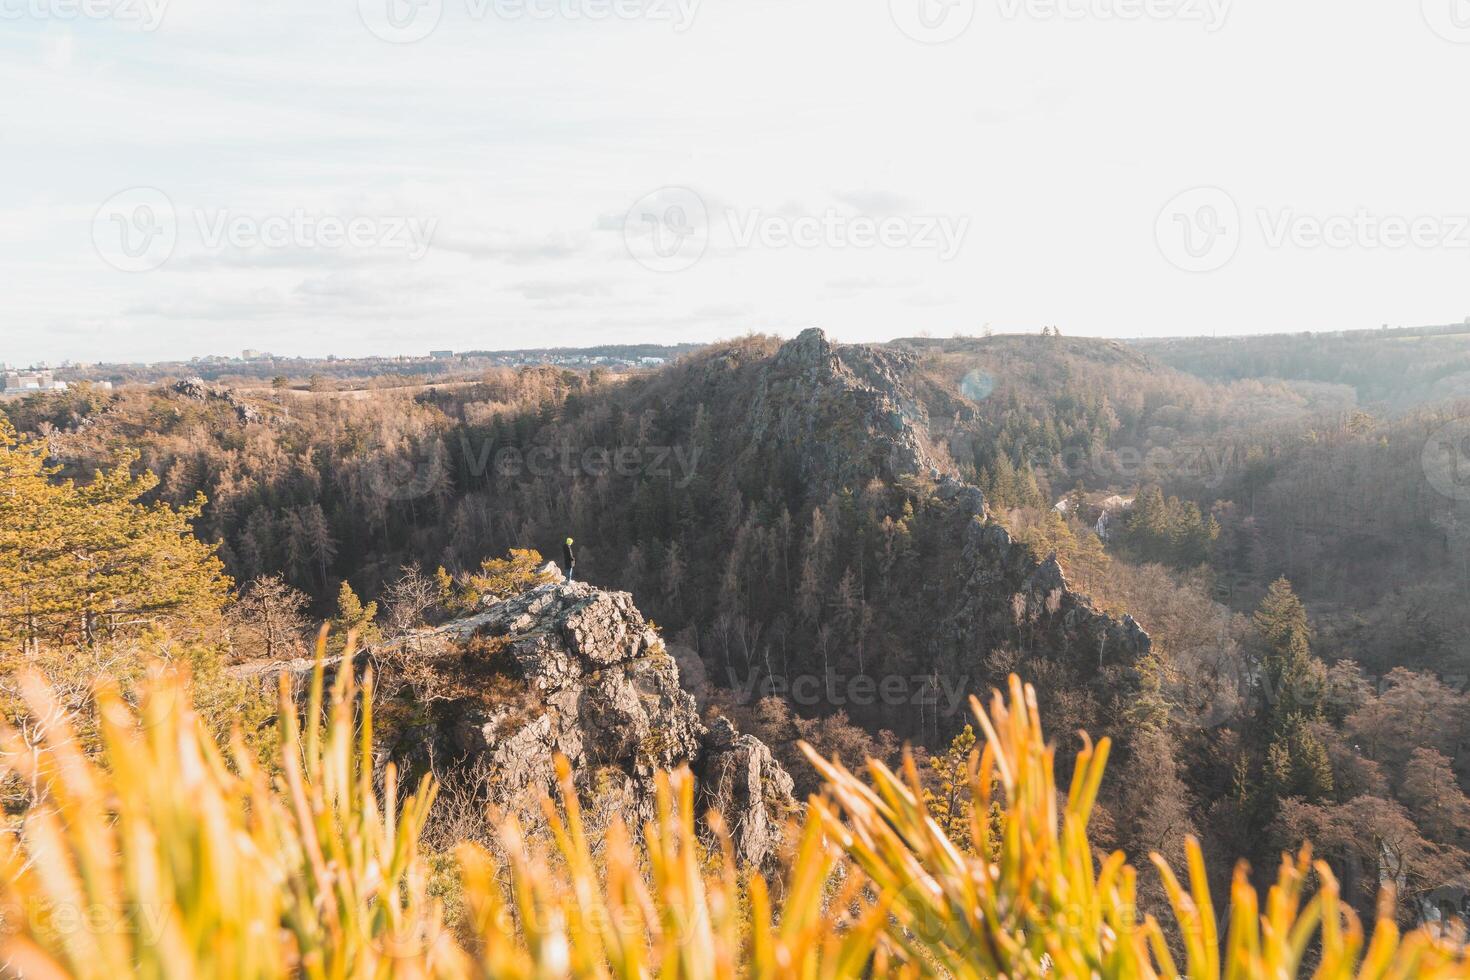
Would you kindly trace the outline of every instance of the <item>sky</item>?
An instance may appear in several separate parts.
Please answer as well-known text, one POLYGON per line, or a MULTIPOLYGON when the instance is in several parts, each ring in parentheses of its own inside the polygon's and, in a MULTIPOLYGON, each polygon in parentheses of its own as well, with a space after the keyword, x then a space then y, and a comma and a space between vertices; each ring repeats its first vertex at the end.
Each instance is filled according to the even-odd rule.
POLYGON ((149 361, 257 350, 316 357, 710 339, 819 326, 843 341, 1057 329, 1068 335, 1124 337, 1353 329, 1458 322, 1470 315, 1470 134, 1463 108, 1470 81, 1470 0, 416 0, 0 0, 0 362, 149 361))

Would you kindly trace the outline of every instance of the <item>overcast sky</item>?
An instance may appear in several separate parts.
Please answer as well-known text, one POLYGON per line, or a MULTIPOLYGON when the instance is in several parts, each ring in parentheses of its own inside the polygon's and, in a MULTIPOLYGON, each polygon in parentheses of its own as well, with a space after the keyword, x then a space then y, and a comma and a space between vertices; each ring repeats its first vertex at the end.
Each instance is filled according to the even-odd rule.
POLYGON ((0 361, 158 360, 253 349, 314 356, 705 339, 818 325, 849 341, 1059 327, 1064 334, 1122 336, 1344 329, 1457 321, 1470 315, 1469 0, 744 0, 0 0, 0 361))

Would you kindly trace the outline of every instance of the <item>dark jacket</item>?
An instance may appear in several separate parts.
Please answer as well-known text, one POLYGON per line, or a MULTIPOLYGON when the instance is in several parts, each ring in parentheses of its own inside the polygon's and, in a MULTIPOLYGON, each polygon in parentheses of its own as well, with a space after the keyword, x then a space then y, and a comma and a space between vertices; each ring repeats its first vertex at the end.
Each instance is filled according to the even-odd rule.
POLYGON ((572 545, 564 543, 563 548, 564 566, 569 569, 574 565, 575 561, 572 545))

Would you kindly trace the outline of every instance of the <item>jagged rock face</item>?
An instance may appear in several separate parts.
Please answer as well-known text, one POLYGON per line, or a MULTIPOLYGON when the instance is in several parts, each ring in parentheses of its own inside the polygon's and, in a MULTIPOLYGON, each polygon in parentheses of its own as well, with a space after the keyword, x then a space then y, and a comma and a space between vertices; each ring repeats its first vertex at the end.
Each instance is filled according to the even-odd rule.
POLYGON ((1085 676, 1094 675, 1111 665, 1130 667, 1151 651, 1151 638, 1131 616, 1116 619, 1097 610, 1090 598, 1070 589, 1055 555, 1038 562, 1030 549, 1013 541, 1005 527, 978 517, 969 517, 965 533, 965 563, 969 571, 963 602, 950 622, 965 648, 990 649, 999 642, 1019 642, 1024 646, 1061 656, 1085 676))
POLYGON ((915 352, 904 348, 833 344, 815 328, 784 344, 756 373, 745 458, 756 461, 773 452, 793 452, 802 484, 818 499, 835 489, 860 487, 873 477, 887 480, 916 475, 934 479, 936 498, 952 509, 963 551, 962 582, 956 605, 934 638, 946 633, 951 650, 961 659, 981 658, 1002 645, 1059 657, 1089 677, 1111 666, 1130 667, 1151 649, 1150 637, 1130 616, 1120 620, 1099 611, 1088 597, 1070 589, 1055 558, 1034 555, 991 518, 982 490, 940 470, 925 400, 935 393, 922 385, 915 352))
POLYGON ((780 815, 786 812, 793 793, 794 784, 790 776, 772 756, 768 747, 754 736, 739 734, 727 719, 718 718, 711 725, 705 739, 705 752, 700 761, 699 775, 702 791, 715 809, 724 815, 736 852, 746 854, 767 852, 781 837, 780 815))
POLYGON ((933 464, 926 444, 927 414, 907 383, 916 363, 914 355, 903 350, 831 344, 820 329, 809 329, 782 347, 758 375, 750 415, 746 453, 753 458, 773 449, 793 452, 800 477, 809 487, 825 489, 861 485, 874 476, 886 479, 927 473, 933 464))
POLYGON ((258 410, 241 399, 232 390, 219 388, 208 384, 201 378, 195 377, 178 381, 172 387, 173 393, 188 400, 202 402, 217 400, 223 401, 231 407, 242 424, 252 424, 264 421, 258 410))
MULTIPOLYGON (((429 662, 466 677, 509 669, 523 685, 517 698, 489 700, 466 695, 440 707, 440 736, 463 765, 483 765, 491 775, 492 803, 503 805, 533 796, 554 783, 553 756, 566 755, 584 792, 614 793, 622 801, 626 819, 635 825, 652 816, 655 772, 687 764, 696 775, 704 807, 718 807, 735 840, 738 857, 754 865, 770 862, 780 844, 785 817, 796 809, 790 778, 758 739, 738 733, 723 719, 708 731, 700 721, 693 698, 681 687, 676 663, 626 593, 609 593, 582 583, 552 583, 490 607, 483 614, 434 631, 437 637, 451 636, 464 649, 460 658, 432 657, 429 662)), ((415 746, 399 746, 412 755, 415 746)))

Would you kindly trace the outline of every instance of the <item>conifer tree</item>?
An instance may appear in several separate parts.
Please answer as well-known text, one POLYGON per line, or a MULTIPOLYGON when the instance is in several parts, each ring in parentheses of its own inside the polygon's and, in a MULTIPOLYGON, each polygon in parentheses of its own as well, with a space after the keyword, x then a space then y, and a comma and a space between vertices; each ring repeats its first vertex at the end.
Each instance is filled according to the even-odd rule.
POLYGON ((1322 666, 1313 656, 1310 647, 1310 629, 1305 609, 1288 580, 1283 577, 1273 583, 1254 617, 1255 626, 1265 648, 1263 660, 1267 718, 1272 732, 1279 733, 1294 726, 1293 719, 1314 720, 1321 716, 1322 666))
POLYGON ((332 635, 336 644, 340 647, 346 644, 348 635, 355 635, 358 648, 370 647, 382 638, 375 622, 377 611, 377 602, 362 603, 348 582, 344 580, 340 585, 337 602, 337 611, 332 620, 332 635))
POLYGON ((1309 723, 1322 719, 1323 666, 1311 653, 1309 624, 1305 608, 1285 577, 1275 580, 1253 619, 1263 647, 1263 726, 1268 738, 1266 758, 1266 792, 1274 802, 1294 795, 1314 802, 1326 798, 1334 788, 1331 764, 1325 747, 1309 723))
POLYGON ((973 845, 970 823, 972 800, 969 785, 969 771, 976 744, 976 737, 972 726, 967 726, 953 738, 947 750, 942 754, 931 757, 929 763, 936 784, 934 788, 925 790, 925 802, 935 821, 955 844, 967 849, 973 845))
POLYGON ((112 469, 100 472, 87 484, 55 479, 56 471, 45 464, 45 443, 20 439, 6 420, 0 417, 0 644, 16 643, 28 651, 43 642, 95 644, 110 636, 132 633, 163 623, 193 629, 217 623, 231 586, 213 547, 196 539, 189 523, 200 515, 205 502, 202 495, 183 508, 138 502, 158 485, 158 478, 149 471, 135 477, 129 471, 138 454, 125 454, 112 469))

